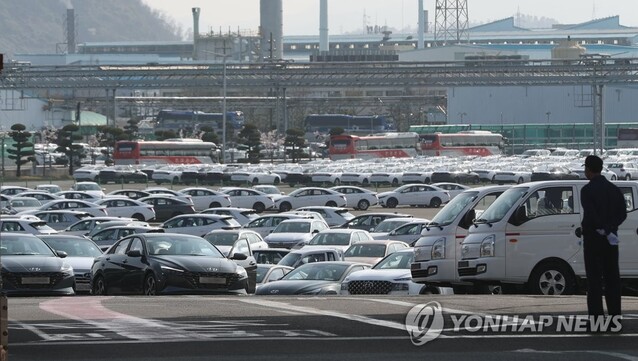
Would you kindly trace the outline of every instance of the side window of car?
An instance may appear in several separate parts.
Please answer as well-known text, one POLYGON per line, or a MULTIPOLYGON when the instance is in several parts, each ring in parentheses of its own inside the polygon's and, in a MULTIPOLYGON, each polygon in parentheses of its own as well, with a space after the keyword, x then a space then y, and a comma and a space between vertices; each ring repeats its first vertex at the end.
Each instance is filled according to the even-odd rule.
POLYGON ((139 253, 143 253, 143 245, 141 239, 140 239, 137 237, 136 237, 132 239, 131 245, 129 249, 129 251, 132 251, 137 250, 141 252, 139 253))
POLYGON ((330 252, 329 252, 327 256, 328 261, 336 261, 336 259, 334 253, 330 252))
POLYGON ((634 210, 635 200, 634 202, 633 192, 631 187, 620 187, 621 192, 623 195, 625 202, 626 207, 626 211, 629 212, 634 210))
POLYGON ((130 242, 130 239, 126 239, 118 243, 116 247, 111 248, 111 253, 113 254, 117 254, 122 255, 126 253, 126 250, 130 242))
POLYGON ((247 240, 246 239, 242 239, 237 241, 236 241, 233 247, 229 253, 230 257, 231 256, 236 253, 241 253, 246 255, 250 255, 250 248, 247 240))
POLYGON ((71 227, 70 228, 71 231, 81 231, 88 230, 89 227, 91 222, 89 221, 83 221, 85 222, 81 222, 71 227))
POLYGON ((277 268, 273 270, 272 271, 266 281, 267 282, 278 280, 282 278, 285 274, 283 269, 281 268, 277 268))

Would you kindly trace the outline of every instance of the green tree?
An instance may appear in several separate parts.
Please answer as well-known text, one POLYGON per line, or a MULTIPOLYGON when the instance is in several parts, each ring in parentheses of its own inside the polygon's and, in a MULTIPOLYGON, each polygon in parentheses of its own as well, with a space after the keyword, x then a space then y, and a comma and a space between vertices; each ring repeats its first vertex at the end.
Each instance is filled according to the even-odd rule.
POLYGON ((220 141, 218 135, 215 133, 213 128, 209 126, 203 126, 200 128, 201 134, 201 139, 205 142, 212 142, 219 146, 220 145, 220 141))
POLYGON ((330 128, 329 135, 331 136, 336 135, 340 135, 345 133, 345 130, 342 128, 340 127, 330 128))
POLYGON ((156 137, 157 140, 160 141, 172 138, 176 138, 178 137, 176 133, 175 132, 171 130, 166 130, 168 131, 157 131, 154 133, 156 137))
POLYGON ((69 158, 69 175, 73 175, 75 165, 80 163, 81 158, 85 157, 83 146, 78 144, 74 144, 75 142, 83 139, 79 132, 79 127, 74 124, 68 124, 58 131, 56 151, 64 153, 69 158))
POLYGON ((21 177, 21 166, 31 161, 35 161, 33 144, 30 140, 32 135, 23 124, 18 123, 11 126, 11 132, 7 133, 14 140, 14 146, 6 150, 9 154, 8 158, 15 160, 17 168, 16 173, 16 177, 21 177))
POLYGON ((248 146, 248 158, 250 163, 259 163, 260 159, 261 137, 261 133, 255 125, 251 124, 246 124, 243 128, 238 134, 239 142, 248 146))
POLYGON ((128 139, 128 136, 123 129, 113 126, 101 126, 97 128, 97 132, 96 139, 100 147, 104 147, 106 149, 102 152, 110 159, 112 150, 115 149, 116 142, 122 140, 128 139))
POLYGON ((139 120, 133 118, 127 121, 127 125, 124 126, 124 130, 123 131, 125 135, 126 133, 126 140, 134 140, 138 139, 139 127, 138 128, 139 120))
POLYGON ((286 137, 284 142, 284 146, 290 148, 290 150, 285 151, 290 155, 292 162, 297 162, 301 158, 303 153, 302 149, 305 145, 305 133, 302 129, 291 128, 286 131, 286 137))

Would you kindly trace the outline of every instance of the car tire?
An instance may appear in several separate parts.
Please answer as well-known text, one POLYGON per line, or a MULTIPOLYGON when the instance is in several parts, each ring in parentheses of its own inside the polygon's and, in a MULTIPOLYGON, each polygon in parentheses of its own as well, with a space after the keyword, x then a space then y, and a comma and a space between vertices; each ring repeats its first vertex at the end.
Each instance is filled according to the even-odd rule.
POLYGON ((340 179, 338 178, 336 178, 333 184, 336 186, 339 186, 341 183, 340 179))
POLYGON ((260 202, 256 202, 253 206, 252 208, 254 209, 256 213, 263 213, 265 210, 265 206, 264 204, 260 202))
POLYGON ((618 180, 617 179, 616 175, 612 175, 611 178, 612 181, 618 180))
POLYGON ((104 276, 96 276, 92 283, 92 287, 91 292, 92 295, 100 296, 104 296, 108 294, 108 291, 106 283, 103 277, 104 276))
POLYGON ((144 279, 143 290, 143 295, 149 296, 153 296, 157 295, 157 281, 155 277, 152 273, 148 273, 144 279))
POLYGON ((429 205, 432 208, 436 208, 440 207, 440 206, 442 202, 440 198, 436 197, 432 198, 429 205))
POLYGON ((282 212, 286 212, 291 210, 292 208, 290 203, 288 202, 282 202, 279 207, 279 211, 282 212))
POLYGON ((576 287, 576 280, 571 269, 566 265, 560 262, 554 261, 547 261, 536 266, 531 275, 528 284, 530 293, 544 295, 569 295, 574 294, 576 287))
POLYGON ((131 218, 133 218, 139 221, 143 221, 142 222, 146 221, 145 217, 141 214, 139 213, 133 214, 131 218))
POLYGON ((631 180, 631 178, 632 178, 630 174, 628 174, 625 176, 625 180, 631 180))
POLYGON ((425 178, 424 182, 425 184, 429 184, 431 183, 431 179, 429 178, 425 178))
POLYGON ((394 178, 391 183, 391 185, 395 187, 398 186, 399 183, 397 178, 394 178))
POLYGON ((367 179, 363 179, 361 183, 363 187, 364 186, 368 186, 369 184, 369 180, 367 179))
POLYGON ((391 198, 386 201, 386 206, 389 208, 396 208, 398 204, 398 200, 395 198, 391 198))
POLYGON ((521 177, 519 177, 517 181, 517 184, 521 184, 524 183, 524 179, 521 177))
POLYGON ((212 202, 209 206, 209 208, 216 208, 221 207, 221 204, 217 202, 212 202))
POLYGON ((279 177, 278 177, 274 179, 273 184, 277 185, 281 183, 281 181, 279 177))
POLYGON ((357 209, 363 211, 367 210, 369 208, 370 204, 367 200, 363 199, 359 201, 357 205, 357 209))
POLYGON ((252 185, 256 185, 259 184, 259 179, 257 178, 253 178, 252 181, 252 185))

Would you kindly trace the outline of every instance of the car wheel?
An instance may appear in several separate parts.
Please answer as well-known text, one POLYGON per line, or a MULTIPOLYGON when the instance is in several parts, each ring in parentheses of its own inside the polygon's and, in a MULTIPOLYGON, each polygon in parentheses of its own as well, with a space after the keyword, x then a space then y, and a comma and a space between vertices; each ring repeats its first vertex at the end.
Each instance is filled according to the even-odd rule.
POLYGON ((359 201, 357 205, 357 209, 360 210, 364 211, 368 209, 370 204, 367 200, 363 199, 359 201))
POLYGON ((154 275, 149 273, 145 278, 144 281, 143 290, 143 294, 147 296, 153 296, 157 294, 157 283, 156 279, 154 275))
POLYGON ((209 206, 209 208, 216 208, 221 207, 221 204, 217 202, 212 202, 209 206))
POLYGON ((369 180, 367 179, 363 179, 361 184, 364 186, 368 186, 369 184, 369 180))
POLYGON ((628 174, 625 176, 625 180, 631 180, 631 176, 632 175, 628 174))
POLYGON ((387 200, 386 204, 388 208, 395 208, 398 204, 398 200, 395 198, 391 198, 387 200))
POLYGON ((517 181, 518 184, 520 184, 524 182, 523 178, 521 177, 519 177, 517 181))
POLYGON ((424 182, 425 184, 429 184, 431 183, 431 179, 429 178, 425 178, 424 182))
POLYGON ((133 218, 139 221, 146 221, 143 215, 139 213, 135 213, 137 214, 132 215, 132 219, 133 218))
POLYGON ((281 182, 280 177, 279 179, 278 177, 274 179, 273 183, 276 185, 280 184, 281 182))
POLYGON ((292 209, 291 204, 287 202, 284 202, 280 204, 279 209, 280 212, 286 212, 291 210, 292 209))
POLYGON ((265 211, 265 205, 263 203, 259 202, 258 202, 253 205, 253 209, 254 209, 256 213, 261 213, 265 211))
POLYGON ((259 182, 258 178, 253 178, 252 183, 254 185, 260 184, 259 183, 259 182))
POLYGON ((173 184, 177 184, 179 183, 179 179, 178 177, 174 177, 172 181, 173 184))
POLYGON ((334 182, 334 185, 337 186, 341 184, 341 182, 339 178, 336 178, 334 182))
POLYGON ((436 197, 435 197, 431 200, 430 205, 430 207, 434 208, 438 208, 441 204, 442 203, 440 198, 436 197))
POLYGON ((617 179, 616 175, 612 175, 611 178, 611 180, 617 180, 617 179))
POLYGON ((398 186, 398 182, 399 183, 397 178, 394 178, 391 183, 393 187, 394 185, 395 187, 398 186))
POLYGON ((326 204, 326 206, 331 207, 337 207, 337 206, 336 202, 332 201, 328 201, 326 204))
POLYGON ((539 264, 533 271, 529 281, 529 290, 532 294, 549 295, 570 295, 575 292, 576 284, 575 279, 570 269, 562 263, 553 261, 550 261, 539 264))
POLYGON ((108 294, 107 289, 106 283, 103 277, 101 276, 97 276, 93 281, 92 285, 92 289, 91 291, 92 295, 102 296, 108 294))

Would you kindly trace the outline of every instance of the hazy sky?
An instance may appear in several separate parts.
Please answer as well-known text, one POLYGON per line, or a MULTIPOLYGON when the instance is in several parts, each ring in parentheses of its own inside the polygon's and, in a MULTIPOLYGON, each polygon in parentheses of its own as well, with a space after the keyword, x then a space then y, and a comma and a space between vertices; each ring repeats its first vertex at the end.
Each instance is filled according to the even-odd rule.
MULTIPOLYGON (((468 10, 471 23, 482 23, 514 16, 518 11, 522 14, 555 19, 563 23, 578 23, 591 20, 594 16, 600 18, 620 14, 621 25, 638 26, 638 1, 632 0, 468 0, 468 10)), ((200 30, 203 33, 213 30, 218 33, 220 27, 226 31, 229 27, 234 31, 238 29, 256 31, 259 25, 259 0, 143 0, 148 5, 162 12, 177 22, 184 30, 192 28, 192 7, 201 7, 200 30)), ((357 31, 363 29, 364 13, 368 16, 368 25, 387 25, 392 28, 401 29, 410 27, 416 30, 418 6, 418 0, 329 0, 329 30, 331 34, 357 31)), ((301 35, 318 34, 319 22, 319 0, 283 0, 284 12, 284 35, 301 35)), ((434 8, 435 0, 425 0, 425 9, 430 11, 430 22, 434 22, 434 8)))

